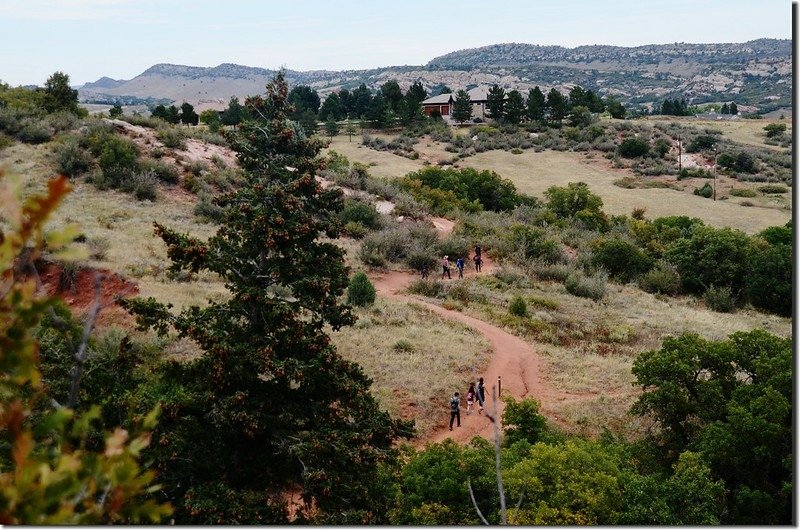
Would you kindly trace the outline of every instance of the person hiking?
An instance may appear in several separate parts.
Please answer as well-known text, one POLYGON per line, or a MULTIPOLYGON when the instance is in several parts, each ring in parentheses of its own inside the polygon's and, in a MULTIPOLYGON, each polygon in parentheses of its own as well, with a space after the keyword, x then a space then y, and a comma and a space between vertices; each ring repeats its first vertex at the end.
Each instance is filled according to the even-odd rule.
POLYGON ((479 413, 482 413, 484 407, 485 397, 485 389, 484 378, 480 376, 479 380, 476 394, 477 400, 479 404, 479 413))
POLYGON ((445 274, 447 275, 448 279, 451 279, 450 270, 450 263, 448 258, 448 254, 443 257, 442 266, 443 266, 442 279, 444 279, 445 274))
POLYGON ((423 280, 428 278, 429 270, 428 264, 426 263, 422 265, 421 270, 421 276, 423 280))
POLYGON ((460 257, 459 257, 456 262, 456 266, 459 272, 459 278, 463 278, 464 264, 464 259, 460 257))
POLYGON ((475 388, 474 383, 471 382, 468 390, 466 395, 467 409, 467 414, 470 414, 476 396, 476 392, 475 388))
POLYGON ((453 429, 453 422, 455 418, 457 421, 457 427, 460 427, 460 397, 459 392, 455 392, 453 396, 450 401, 450 421, 449 426, 451 432, 453 429))
MULTIPOLYGON (((476 253, 473 259, 475 266, 476 273, 481 271, 481 267, 482 261, 481 255, 476 253)), ((478 248, 480 247, 475 247, 478 248)))

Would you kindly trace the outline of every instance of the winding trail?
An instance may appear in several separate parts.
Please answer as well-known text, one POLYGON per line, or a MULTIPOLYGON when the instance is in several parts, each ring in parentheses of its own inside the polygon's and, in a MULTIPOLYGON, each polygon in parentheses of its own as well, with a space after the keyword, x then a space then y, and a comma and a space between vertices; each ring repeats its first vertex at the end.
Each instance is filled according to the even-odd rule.
MULTIPOLYGON (((492 387, 497 385, 498 377, 502 378, 502 392, 515 398, 534 397, 541 403, 543 413, 552 412, 554 404, 578 397, 556 389, 540 377, 542 363, 541 358, 528 343, 496 326, 474 317, 427 302, 423 298, 402 293, 418 276, 409 272, 397 271, 387 271, 370 275, 378 293, 390 299, 419 305, 440 316, 463 323, 481 333, 490 344, 493 351, 489 364, 479 376, 483 376, 486 386, 487 410, 491 410, 491 399, 492 387)), ((461 428, 448 429, 449 413, 447 402, 442 400, 442 427, 424 439, 419 440, 420 444, 430 441, 439 442, 451 437, 457 442, 467 442, 476 435, 491 439, 494 435, 491 421, 484 415, 478 414, 476 403, 471 414, 466 414, 466 406, 461 409, 461 428)), ((480 274, 492 274, 494 265, 484 253, 482 270, 479 274, 469 267, 465 267, 465 277, 480 274)), ((451 232, 454 222, 441 218, 432 218, 432 223, 442 235, 451 232)), ((498 399, 498 414, 502 414, 504 403, 498 399)), ((461 392, 463 405, 465 389, 452 389, 461 392)), ((436 278, 436 268, 430 274, 436 278)), ((470 258, 466 264, 473 264, 470 258)))

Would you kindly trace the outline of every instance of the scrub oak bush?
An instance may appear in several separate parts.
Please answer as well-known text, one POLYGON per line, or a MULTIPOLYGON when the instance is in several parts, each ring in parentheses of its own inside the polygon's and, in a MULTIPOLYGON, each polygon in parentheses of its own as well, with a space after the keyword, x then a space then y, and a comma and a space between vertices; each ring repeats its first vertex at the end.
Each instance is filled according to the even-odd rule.
POLYGON ((511 301, 509 305, 509 313, 514 316, 525 317, 528 313, 527 309, 527 305, 524 299, 520 296, 515 296, 511 301))

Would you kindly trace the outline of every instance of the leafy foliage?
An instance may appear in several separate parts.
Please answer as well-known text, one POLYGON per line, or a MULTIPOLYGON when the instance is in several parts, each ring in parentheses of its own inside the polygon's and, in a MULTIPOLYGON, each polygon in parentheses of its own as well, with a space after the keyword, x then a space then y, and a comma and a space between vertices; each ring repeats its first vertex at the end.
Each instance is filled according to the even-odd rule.
MULTIPOLYGON (((54 301, 37 295, 34 280, 22 278, 15 266, 25 267, 25 260, 36 260, 45 239, 44 224, 69 190, 64 176, 49 181, 46 195, 34 195, 22 202, 12 190, 17 187, 0 180, 3 192, 2 214, 9 223, 0 238, 0 288, 5 293, 0 302, 0 363, 2 370, 0 381, 0 519, 3 524, 43 525, 48 524, 95 524, 157 522, 172 512, 169 506, 145 499, 146 495, 158 489, 151 485, 155 473, 142 470, 139 464, 140 453, 148 446, 158 411, 154 411, 142 419, 132 434, 118 426, 113 432, 102 433, 102 448, 91 448, 90 439, 97 434, 96 426, 100 413, 98 406, 81 413, 65 408, 51 408, 37 358, 38 346, 32 333, 54 301)), ((53 251, 61 250, 72 238, 66 229, 56 233, 47 234, 48 247, 53 251)))
POLYGON ((246 103, 254 119, 244 121, 230 138, 246 176, 246 184, 216 200, 225 210, 222 225, 206 243, 156 224, 156 233, 165 241, 174 272, 208 270, 222 276, 231 295, 228 301, 184 309, 178 316, 151 298, 128 303, 140 324, 165 332, 171 327, 200 344, 204 354, 189 363, 166 362, 146 395, 164 402, 168 414, 159 429, 153 457, 164 478, 166 495, 175 503, 177 520, 183 523, 258 523, 286 521, 286 491, 300 491, 304 504, 299 516, 329 522, 380 522, 383 513, 374 466, 394 459, 393 440, 410 434, 409 423, 391 420, 369 393, 370 381, 357 365, 343 360, 331 346, 323 328, 329 324, 334 330, 354 322, 351 312, 338 301, 349 280, 340 247, 318 241, 319 233, 335 238, 340 227, 336 216, 342 209, 341 191, 323 190, 313 177, 320 168, 320 140, 307 138, 303 130, 286 119, 290 107, 283 72, 267 85, 267 95, 249 98, 246 103))
POLYGON ((477 202, 484 209, 496 211, 510 210, 526 201, 524 197, 516 192, 516 188, 513 183, 500 177, 497 173, 487 170, 481 171, 471 168, 456 169, 452 168, 444 169, 437 167, 427 167, 417 172, 408 174, 401 182, 408 188, 409 181, 418 181, 423 187, 452 193, 456 199, 467 202, 477 202))
POLYGON ((642 353, 634 362, 633 373, 644 391, 632 409, 635 413, 651 415, 658 423, 660 431, 653 440, 667 461, 674 461, 680 453, 688 449, 700 453, 715 477, 724 480, 728 492, 722 524, 786 524, 791 521, 792 475, 791 453, 792 421, 792 359, 791 340, 776 337, 762 330, 734 333, 726 341, 710 341, 693 334, 666 338, 660 350, 642 353))

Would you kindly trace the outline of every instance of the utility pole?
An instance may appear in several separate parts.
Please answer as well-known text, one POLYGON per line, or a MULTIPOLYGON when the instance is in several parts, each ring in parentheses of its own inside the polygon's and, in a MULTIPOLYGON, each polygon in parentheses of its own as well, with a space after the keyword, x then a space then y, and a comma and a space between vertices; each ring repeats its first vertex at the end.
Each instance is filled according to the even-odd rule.
POLYGON ((717 148, 715 144, 714 149, 714 162, 713 171, 714 169, 713 177, 714 181, 713 196, 713 200, 716 201, 716 191, 717 169, 717 148))
POLYGON ((682 138, 679 134, 678 139, 679 159, 679 172, 682 171, 682 138))

